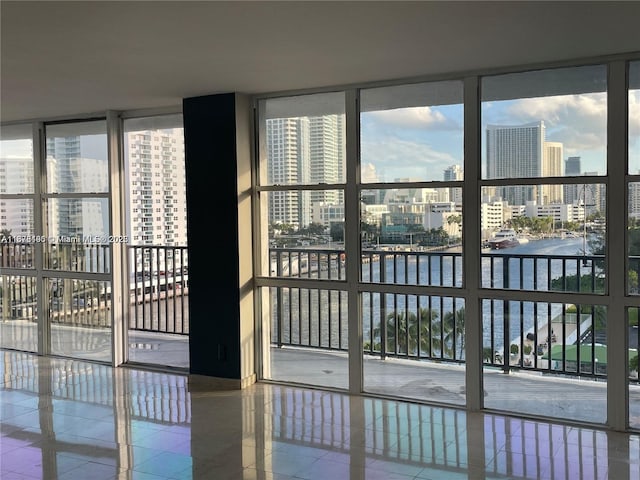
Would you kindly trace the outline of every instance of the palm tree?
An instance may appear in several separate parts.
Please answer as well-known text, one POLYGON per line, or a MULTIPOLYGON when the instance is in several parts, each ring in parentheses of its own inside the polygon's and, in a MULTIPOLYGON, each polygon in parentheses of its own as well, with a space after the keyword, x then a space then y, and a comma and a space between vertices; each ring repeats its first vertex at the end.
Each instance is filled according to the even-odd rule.
POLYGON ((456 359, 460 359, 465 347, 465 309, 464 306, 455 311, 451 311, 446 313, 443 319, 444 339, 444 353, 451 358, 456 359))
MULTIPOLYGON (((439 322, 434 322, 438 317, 438 312, 428 308, 420 308, 417 316, 414 312, 402 311, 389 313, 386 318, 385 332, 386 336, 386 352, 397 354, 431 356, 433 349, 440 349, 439 330, 439 322)), ((380 327, 376 327, 373 332, 374 337, 382 339, 380 327)))

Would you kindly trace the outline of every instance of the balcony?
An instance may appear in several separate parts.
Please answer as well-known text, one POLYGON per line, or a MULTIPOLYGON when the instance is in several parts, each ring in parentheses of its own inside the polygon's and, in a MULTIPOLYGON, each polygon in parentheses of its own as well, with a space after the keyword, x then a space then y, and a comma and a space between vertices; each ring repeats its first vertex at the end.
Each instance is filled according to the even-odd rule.
MULTIPOLYGON (((400 393, 422 400, 464 404, 466 351, 464 299, 462 293, 462 256, 448 251, 394 251, 374 249, 364 251, 361 258, 361 280, 358 284, 364 366, 367 379, 392 378, 392 383, 365 382, 365 391, 393 396, 400 393), (429 378, 432 390, 410 387, 429 378), (417 291, 420 286, 434 287, 437 291, 417 291), (397 286, 406 286, 408 291, 399 291, 397 286)), ((552 384, 556 394, 535 401, 538 415, 560 414, 577 380, 585 389, 581 402, 602 406, 607 377, 606 346, 606 312, 597 305, 564 304, 484 298, 481 309, 484 385, 488 398, 504 390, 507 381, 510 402, 530 396, 532 390, 546 391, 552 384)), ((270 286, 270 361, 272 379, 323 385, 330 379, 331 386, 348 387, 348 371, 339 364, 348 354, 347 293, 340 284, 346 279, 346 261, 344 249, 310 248, 271 248, 271 277, 292 280, 288 286, 270 286), (317 280, 336 280, 324 288, 318 287, 317 280)), ((131 265, 128 318, 130 352, 136 362, 188 367, 189 292, 187 247, 128 246, 131 265)), ((485 288, 598 293, 601 289, 602 257, 578 255, 536 255, 482 252, 482 282, 485 288)), ((57 324, 90 328, 104 327, 112 307, 109 283, 89 284, 52 291, 48 317, 57 324)), ((20 324, 36 326, 37 317, 35 280, 26 270, 24 275, 3 276, 3 292, 0 313, 4 340, 16 337, 10 330, 20 324)), ((629 323, 629 371, 630 397, 640 399, 640 383, 637 373, 638 327, 631 315, 629 323)), ((640 426, 640 401, 630 402, 633 416, 640 426)), ((83 252, 77 263, 86 258, 86 250, 76 247, 66 253, 83 252)))
MULTIPOLYGON (((447 359, 442 341, 446 334, 445 317, 464 313, 463 301, 455 296, 463 281, 462 257, 460 252, 364 250, 361 257, 362 268, 360 289, 363 317, 365 350, 368 354, 406 358, 464 361, 464 351, 459 351, 447 359), (427 296, 431 304, 428 312, 418 306, 421 295, 413 295, 369 292, 367 286, 380 284, 440 287, 451 287, 448 296, 427 296), (409 343, 394 334, 408 328, 415 330, 409 343), (441 347, 420 352, 420 346, 440 343, 441 347), (459 303, 455 312, 441 299, 459 303), (387 318, 386 328, 381 323, 381 318, 387 318), (429 331, 430 339, 421 338, 429 331), (410 343, 416 344, 413 349, 406 347, 410 343)), ((504 311, 512 303, 486 299, 483 306, 483 320, 488 328, 504 324, 504 316, 511 318, 499 339, 493 334, 485 346, 494 351, 493 355, 487 355, 486 364, 502 366, 506 369, 524 368, 542 371, 557 370, 550 365, 562 354, 572 357, 578 343, 582 346, 575 362, 589 365, 575 374, 598 373, 595 366, 597 346, 606 342, 602 325, 592 325, 592 317, 604 314, 592 306, 518 302, 524 304, 521 312, 504 311), (516 345, 521 354, 504 354, 504 345, 516 345), (591 359, 587 362, 584 347, 587 343, 591 348, 591 359), (546 354, 553 343, 551 358, 546 354), (535 316, 535 322, 527 320, 535 316)), ((484 252, 482 256, 482 284, 485 289, 564 292, 603 293, 603 257, 595 255, 547 255, 491 253, 484 252)), ((305 248, 273 248, 271 252, 271 277, 309 279, 346 280, 345 254, 343 250, 305 248)), ((322 348, 322 340, 316 337, 317 344, 292 339, 300 338, 310 314, 303 302, 298 305, 289 290, 315 291, 303 288, 273 287, 272 314, 278 346, 286 345, 322 348)), ((331 318, 317 325, 316 331, 330 331, 331 318)), ((329 313, 336 308, 335 302, 324 306, 329 313)), ((342 349, 341 345, 330 345, 330 348, 342 349)), ((346 326, 341 333, 346 336, 346 326)))
MULTIPOLYGON (((604 258, 597 255, 551 255, 482 251, 481 258, 481 283, 486 296, 481 301, 483 379, 487 408, 501 408, 507 401, 511 410, 537 415, 552 415, 584 421, 605 421, 607 366, 606 310, 601 305, 580 304, 580 295, 566 296, 567 303, 500 299, 497 291, 600 293, 604 291, 604 258), (571 405, 576 380, 585 388, 580 402, 571 405), (532 391, 546 392, 550 389, 555 393, 532 397, 532 391)), ((465 307, 462 293, 463 279, 462 258, 459 252, 397 248, 363 250, 361 257, 361 276, 358 288, 366 391, 386 395, 465 405, 465 307), (423 292, 418 287, 432 287, 423 292), (431 388, 414 386, 428 384, 431 388)), ((269 286, 271 329, 271 376, 276 380, 315 384, 328 387, 348 388, 349 383, 346 362, 349 336, 346 295, 346 265, 345 250, 303 247, 299 248, 271 248, 271 278, 291 279, 289 286, 269 286), (317 286, 317 280, 337 280, 325 289, 317 286)), ((637 372, 638 330, 634 314, 629 312, 629 378, 631 397, 640 395, 640 385, 637 372)), ((632 406, 632 417, 640 421, 640 409, 632 406)), ((640 265, 632 258, 631 265, 640 265)))

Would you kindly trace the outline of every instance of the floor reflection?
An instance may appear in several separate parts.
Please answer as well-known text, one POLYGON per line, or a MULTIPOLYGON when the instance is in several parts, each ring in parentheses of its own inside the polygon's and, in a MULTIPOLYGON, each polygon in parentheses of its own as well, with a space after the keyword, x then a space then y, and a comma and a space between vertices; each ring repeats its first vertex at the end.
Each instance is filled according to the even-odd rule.
POLYGON ((446 408, 268 384, 257 384, 243 391, 220 391, 210 387, 210 379, 127 368, 115 369, 95 363, 45 357, 10 351, 0 351, 1 389, 0 478, 4 479, 273 479, 333 479, 554 478, 564 479, 591 478, 640 479, 640 436, 446 408))

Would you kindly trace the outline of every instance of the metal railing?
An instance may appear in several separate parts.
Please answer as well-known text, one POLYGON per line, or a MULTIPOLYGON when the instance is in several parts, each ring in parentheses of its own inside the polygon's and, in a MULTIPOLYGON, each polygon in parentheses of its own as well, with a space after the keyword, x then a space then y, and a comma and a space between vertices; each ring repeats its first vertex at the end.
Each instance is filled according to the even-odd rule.
MULTIPOLYGON (((129 246, 131 264, 129 279, 129 329, 144 331, 188 335, 189 331, 188 312, 188 260, 187 247, 163 246, 129 246)), ((47 299, 46 304, 49 319, 52 323, 88 327, 110 327, 111 285, 108 281, 83 278, 59 278, 53 272, 45 283, 47 299)), ((37 322, 37 278, 35 274, 35 245, 8 241, 0 246, 0 266, 7 269, 24 271, 23 275, 0 275, 0 321, 14 321, 37 322)), ((44 269, 52 271, 106 274, 110 271, 111 245, 87 244, 80 242, 45 244, 44 253, 44 269)))
MULTIPOLYGON (((364 250, 361 257, 360 301, 364 353, 375 357, 464 362, 464 299, 455 293, 463 284, 462 254, 454 251, 376 250, 364 250), (450 287, 451 295, 388 293, 367 285, 400 285, 450 287)), ((505 369, 523 369, 551 373, 598 377, 606 376, 606 310, 600 305, 569 305, 540 302, 494 300, 484 299, 482 307, 484 365, 505 369)), ((186 247, 162 246, 130 246, 129 328, 134 330, 185 335, 189 333, 188 302, 188 257, 186 247)), ((271 286, 271 340, 275 346, 293 346, 343 351, 348 349, 347 291, 334 288, 308 288, 299 282, 292 286, 271 286)), ((560 291, 599 294, 604 292, 604 258, 596 255, 546 255, 482 252, 481 286, 487 288, 533 291, 560 291)), ((111 305, 109 282, 50 278, 49 315, 53 322, 87 326, 107 327, 111 305)), ((271 277, 346 281, 346 251, 321 248, 275 248, 270 250, 271 277)), ((0 319, 36 322, 36 278, 27 266, 24 275, 1 275, 0 319)), ((57 259, 83 269, 103 264, 90 258, 109 258, 105 252, 96 255, 78 244, 55 249, 57 259)), ((2 254, 3 264, 17 268, 33 259, 32 246, 15 244, 3 247, 2 254)), ((640 338, 637 325, 629 323, 630 379, 638 383, 636 360, 640 338)), ((640 258, 630 257, 630 285, 640 269, 640 258)))
MULTIPOLYGON (((462 254, 454 251, 364 250, 361 259, 360 301, 364 353, 369 356, 454 362, 465 362, 464 299, 456 296, 456 289, 463 287, 462 254), (368 284, 387 284, 444 287, 451 287, 451 296, 386 293, 366 288, 368 284)), ((496 300, 484 299, 482 306, 484 365, 507 371, 513 369, 598 378, 606 377, 606 309, 601 305, 566 304, 542 302, 496 300)), ((288 346, 347 351, 347 292, 333 289, 309 288, 298 282, 293 286, 270 286, 271 310, 271 339, 274 346, 288 346)), ((604 257, 597 255, 548 255, 484 252, 481 256, 481 286, 487 288, 532 291, 554 291, 604 294, 605 277, 604 257)), ((275 248, 270 251, 272 278, 345 280, 346 276, 345 251, 308 248, 275 248)), ((630 342, 630 359, 637 355, 637 343, 630 342)), ((630 380, 638 382, 637 374, 630 365, 630 380)))
POLYGON ((130 305, 129 328, 133 330, 188 335, 189 331, 188 312, 188 256, 187 247, 165 246, 129 246, 129 256, 132 266, 130 273, 130 305))

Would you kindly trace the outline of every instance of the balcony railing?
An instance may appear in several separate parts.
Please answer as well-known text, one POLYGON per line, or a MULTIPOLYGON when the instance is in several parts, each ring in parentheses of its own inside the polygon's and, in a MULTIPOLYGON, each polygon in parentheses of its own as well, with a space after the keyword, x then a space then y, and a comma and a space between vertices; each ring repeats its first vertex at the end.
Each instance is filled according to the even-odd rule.
POLYGON ((129 328, 133 330, 158 332, 185 335, 189 334, 188 309, 188 256, 187 247, 169 246, 130 246, 129 251, 129 257, 132 267, 130 273, 130 305, 129 328))
MULTIPOLYGON (((360 304, 364 353, 369 356, 452 362, 465 362, 465 331, 464 299, 456 295, 456 289, 463 287, 462 253, 453 251, 414 251, 408 250, 365 250, 361 257, 360 304), (451 287, 451 296, 384 293, 367 288, 367 284, 387 284, 444 287, 451 287)), ((569 304, 484 299, 482 305, 484 366, 507 370, 518 369, 543 373, 606 378, 606 309, 599 305, 569 304)), ((271 339, 273 345, 347 351, 347 292, 334 289, 304 288, 304 282, 285 287, 271 286, 271 339)), ((604 294, 604 257, 597 255, 540 255, 490 251, 481 254, 481 284, 483 288, 534 291, 556 291, 604 294)), ((345 251, 310 248, 275 248, 270 251, 272 277, 307 279, 346 280, 345 251)), ((630 327, 629 359, 637 357, 638 347, 637 328, 630 327)), ((637 373, 630 362, 630 380, 638 382, 637 373)))
MULTIPOLYGON (((188 256, 186 247, 164 246, 128 246, 132 266, 129 273, 129 300, 130 306, 129 329, 144 331, 188 335, 189 331, 188 312, 188 256)), ((53 272, 46 284, 48 318, 52 323, 87 327, 109 327, 111 320, 111 282, 99 280, 59 278, 53 272)), ((0 267, 24 270, 24 275, 0 275, 0 321, 21 321, 31 323, 37 323, 37 279, 34 273, 34 244, 4 243, 0 249, 0 267)), ((44 259, 45 268, 52 271, 109 274, 111 246, 104 244, 85 244, 80 241, 63 244, 46 244, 44 259)))
MULTIPOLYGON (((453 251, 376 250, 362 252, 359 290, 364 354, 375 357, 456 362, 465 362, 465 300, 457 293, 463 285, 462 255, 453 251), (391 285, 450 287, 450 295, 382 292, 380 286, 391 285)), ((606 376, 606 309, 600 305, 498 300, 489 298, 482 300, 483 352, 485 366, 507 370, 513 369, 599 378, 606 376)), ((348 293, 340 287, 306 288, 304 279, 346 281, 345 250, 320 248, 273 248, 270 252, 272 277, 302 279, 289 286, 271 286, 271 340, 274 346, 288 346, 344 351, 348 350, 348 293)), ((186 247, 162 246, 128 246, 130 262, 129 328, 133 330, 187 335, 189 331, 188 304, 188 259, 186 247)), ((599 294, 604 292, 604 258, 596 255, 545 255, 483 252, 481 256, 481 286, 487 288, 533 291, 560 291, 599 294)), ((109 282, 50 278, 50 319, 55 322, 101 327, 109 325, 111 303, 109 282)), ((0 320, 36 322, 37 317, 36 279, 31 263, 34 257, 31 245, 15 245, 2 250, 4 267, 25 269, 25 275, 2 275, 0 320)), ((56 249, 50 260, 60 259, 82 271, 107 271, 110 252, 96 252, 74 245, 56 249)), ((637 358, 640 337, 636 323, 629 321, 630 380, 638 383, 637 358)), ((630 287, 640 268, 640 258, 630 257, 630 287)))

